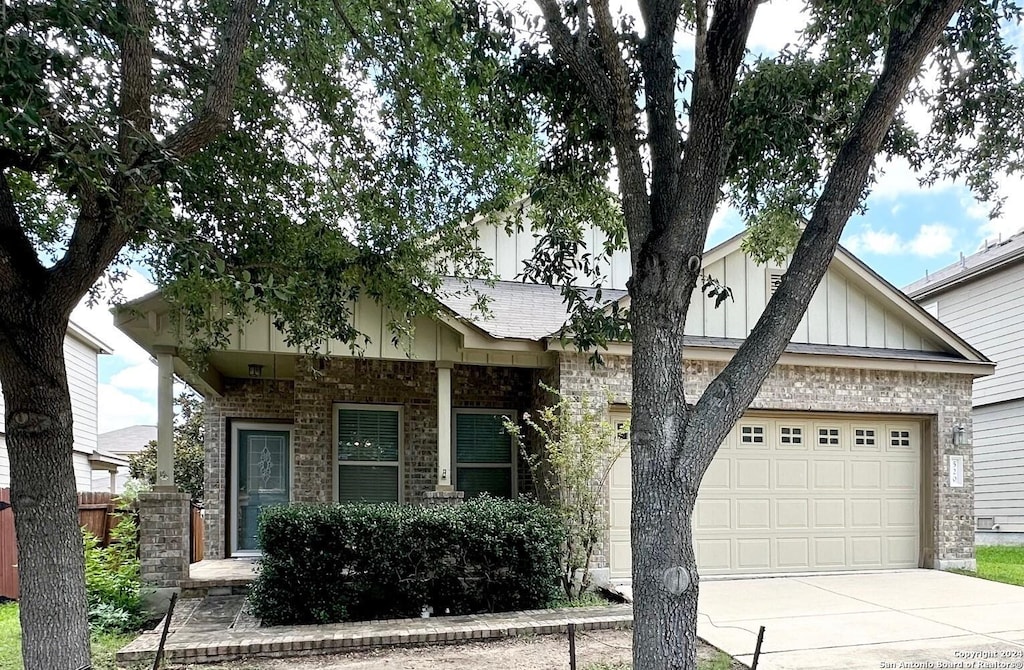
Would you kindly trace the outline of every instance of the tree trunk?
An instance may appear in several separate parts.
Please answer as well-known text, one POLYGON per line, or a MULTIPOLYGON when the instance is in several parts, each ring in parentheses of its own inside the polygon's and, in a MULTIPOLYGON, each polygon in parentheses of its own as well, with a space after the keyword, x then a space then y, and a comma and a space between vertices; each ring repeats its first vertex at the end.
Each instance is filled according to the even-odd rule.
POLYGON ((686 454, 702 451, 686 448, 679 458, 679 442, 690 438, 686 431, 687 416, 682 351, 682 329, 689 296, 667 289, 661 277, 635 278, 630 315, 633 339, 632 497, 631 530, 634 603, 634 667, 638 670, 696 669, 696 627, 698 588, 695 556, 691 536, 691 519, 703 467, 679 467, 686 454), (665 577, 681 567, 691 581, 686 589, 675 593, 665 577))
POLYGON ((63 343, 68 321, 37 303, 28 309, 32 313, 12 315, 24 319, 0 324, 0 380, 6 405, 6 437, 11 467, 12 502, 18 543, 22 645, 25 670, 76 670, 90 663, 88 616, 84 577, 83 545, 78 520, 78 503, 72 457, 73 450, 72 411, 64 359, 63 343))

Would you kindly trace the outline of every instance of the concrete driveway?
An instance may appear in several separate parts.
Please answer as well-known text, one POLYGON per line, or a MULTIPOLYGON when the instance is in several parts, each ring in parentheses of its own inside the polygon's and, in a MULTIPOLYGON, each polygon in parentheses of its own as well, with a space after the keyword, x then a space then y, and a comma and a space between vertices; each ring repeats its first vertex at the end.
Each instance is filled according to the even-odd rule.
POLYGON ((698 635, 750 666, 759 625, 766 628, 758 670, 786 670, 822 668, 1024 668, 1024 588, 934 570, 910 570, 860 574, 701 581, 698 635))

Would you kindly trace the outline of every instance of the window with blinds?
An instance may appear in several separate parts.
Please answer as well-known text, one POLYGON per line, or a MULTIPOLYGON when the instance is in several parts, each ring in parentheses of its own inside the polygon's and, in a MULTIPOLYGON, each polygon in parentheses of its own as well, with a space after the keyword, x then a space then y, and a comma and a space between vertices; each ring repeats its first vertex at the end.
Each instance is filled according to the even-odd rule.
POLYGON ((336 405, 337 485, 337 497, 339 502, 400 502, 401 417, 399 407, 389 407, 349 405, 336 405))
POLYGON ((456 410, 454 427, 456 488, 465 492, 466 499, 486 493, 496 497, 513 497, 515 489, 515 449, 513 437, 504 429, 503 419, 507 417, 514 419, 514 415, 507 411, 456 410))

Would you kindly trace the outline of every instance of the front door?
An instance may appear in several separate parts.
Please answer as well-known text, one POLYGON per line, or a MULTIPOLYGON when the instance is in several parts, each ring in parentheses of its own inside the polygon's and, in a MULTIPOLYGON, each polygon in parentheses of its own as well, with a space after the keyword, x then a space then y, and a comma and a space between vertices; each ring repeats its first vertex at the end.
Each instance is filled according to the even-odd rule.
POLYGON ((258 520, 261 510, 269 506, 289 503, 291 494, 291 429, 283 427, 262 427, 242 425, 235 430, 235 456, 233 540, 232 545, 233 554, 258 553, 257 532, 258 520))

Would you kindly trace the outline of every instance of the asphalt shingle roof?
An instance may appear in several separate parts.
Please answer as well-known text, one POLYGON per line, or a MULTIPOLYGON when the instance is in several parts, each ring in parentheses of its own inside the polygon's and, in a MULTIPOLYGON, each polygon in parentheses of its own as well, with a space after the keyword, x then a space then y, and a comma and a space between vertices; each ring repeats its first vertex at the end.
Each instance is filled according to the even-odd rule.
POLYGON ((97 436, 99 449, 116 455, 141 452, 151 441, 157 440, 157 426, 151 425, 135 425, 111 431, 102 433, 97 436))
POLYGON ((912 297, 919 293, 928 291, 956 281, 960 276, 984 271, 987 266, 996 266, 1011 256, 1021 255, 1024 251, 1024 230, 1006 239, 987 244, 985 248, 958 261, 940 270, 929 274, 905 287, 903 291, 912 297))
MULTIPOLYGON (((560 290, 546 285, 507 281, 500 281, 491 286, 481 280, 471 280, 468 284, 472 291, 465 291, 466 282, 453 278, 443 278, 442 292, 451 294, 441 298, 441 302, 462 319, 475 325, 493 337, 539 340, 558 332, 569 318, 560 290), (486 315, 472 308, 477 300, 473 290, 488 298, 486 315)), ((607 304, 623 297, 628 293, 624 290, 602 289, 601 304, 607 304)))

